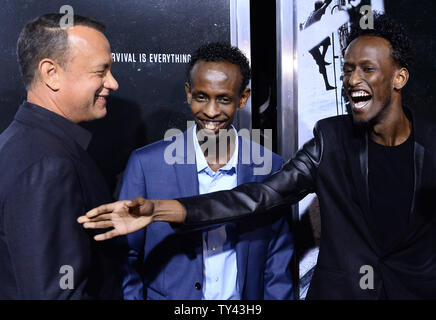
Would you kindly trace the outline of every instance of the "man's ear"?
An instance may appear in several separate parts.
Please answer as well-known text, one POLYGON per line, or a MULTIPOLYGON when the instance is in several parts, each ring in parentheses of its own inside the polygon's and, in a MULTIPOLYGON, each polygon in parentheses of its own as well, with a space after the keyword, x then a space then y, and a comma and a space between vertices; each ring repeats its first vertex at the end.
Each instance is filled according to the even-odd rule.
POLYGON ((185 85, 185 90, 188 104, 191 104, 192 100, 192 97, 191 88, 188 82, 186 82, 185 85))
POLYGON ((60 76, 61 68, 54 60, 46 58, 39 62, 38 69, 40 78, 42 82, 52 90, 57 92, 60 88, 60 76))
POLYGON ((396 72, 394 76, 394 84, 393 82, 394 87, 396 90, 400 90, 405 86, 408 81, 409 77, 409 72, 405 67, 401 68, 397 71, 396 72))
POLYGON ((239 105, 238 107, 241 109, 245 107, 248 100, 251 94, 251 89, 247 88, 246 88, 240 96, 239 105))

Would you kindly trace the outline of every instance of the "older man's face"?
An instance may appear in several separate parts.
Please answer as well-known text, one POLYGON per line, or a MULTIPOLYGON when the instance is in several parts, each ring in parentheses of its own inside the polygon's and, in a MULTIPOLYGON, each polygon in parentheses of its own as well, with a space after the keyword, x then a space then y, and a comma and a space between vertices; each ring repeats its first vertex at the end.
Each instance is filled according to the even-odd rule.
POLYGON ((68 30, 68 36, 70 51, 70 56, 65 68, 60 75, 61 87, 58 97, 58 103, 62 104, 63 109, 67 112, 66 117, 76 123, 84 121, 90 121, 102 118, 107 114, 106 108, 107 98, 110 92, 118 89, 118 83, 112 75, 110 71, 112 60, 109 42, 103 34, 95 29, 84 26, 76 26, 68 30))

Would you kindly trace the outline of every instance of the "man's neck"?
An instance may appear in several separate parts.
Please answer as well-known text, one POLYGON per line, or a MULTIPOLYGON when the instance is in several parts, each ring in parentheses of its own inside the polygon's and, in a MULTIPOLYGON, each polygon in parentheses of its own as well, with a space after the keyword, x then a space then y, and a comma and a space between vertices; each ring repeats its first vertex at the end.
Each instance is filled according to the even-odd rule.
POLYGON ((409 137, 412 131, 412 127, 411 123, 404 112, 401 104, 398 104, 392 111, 382 114, 377 121, 371 128, 369 133, 372 140, 377 143, 386 146, 396 146, 401 144, 406 141, 409 137))
POLYGON ((230 128, 231 135, 229 140, 227 135, 220 139, 219 137, 215 139, 215 150, 210 149, 208 144, 203 141, 199 141, 200 146, 207 162, 210 168, 214 171, 216 171, 227 164, 230 160, 235 151, 236 146, 235 141, 236 138, 234 132, 233 128, 230 128), (225 149, 220 151, 220 143, 225 145, 225 149))
POLYGON ((55 101, 49 97, 46 97, 38 92, 38 90, 29 90, 27 93, 27 100, 28 102, 39 106, 55 113, 71 121, 67 116, 62 110, 60 107, 58 107, 55 101))

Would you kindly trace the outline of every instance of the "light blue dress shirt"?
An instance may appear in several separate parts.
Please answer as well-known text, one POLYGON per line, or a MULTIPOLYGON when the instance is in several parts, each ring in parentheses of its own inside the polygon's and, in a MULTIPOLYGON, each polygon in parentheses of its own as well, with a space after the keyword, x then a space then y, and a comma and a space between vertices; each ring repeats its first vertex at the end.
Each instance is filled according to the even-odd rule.
MULTIPOLYGON (((235 245, 235 225, 232 223, 228 223, 219 227, 203 232, 203 300, 240 300, 241 296, 239 291, 237 277, 237 263, 235 245)), ((238 159, 238 140, 236 130, 232 127, 235 132, 235 150, 231 158, 227 164, 215 172, 210 168, 200 147, 196 134, 197 130, 197 126, 195 126, 193 132, 194 146, 196 158, 197 171, 199 186, 199 193, 203 194, 218 191, 231 189, 237 186, 237 176, 236 167, 238 159)))

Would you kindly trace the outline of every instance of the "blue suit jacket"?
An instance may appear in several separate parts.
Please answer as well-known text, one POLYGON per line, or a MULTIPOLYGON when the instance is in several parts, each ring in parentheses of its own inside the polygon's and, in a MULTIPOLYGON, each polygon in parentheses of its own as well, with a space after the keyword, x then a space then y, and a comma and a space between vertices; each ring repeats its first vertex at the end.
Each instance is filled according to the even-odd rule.
MULTIPOLYGON (((123 266, 123 294, 125 299, 201 299, 203 279, 202 231, 194 231, 187 233, 176 233, 169 223, 157 222, 126 237, 128 244, 126 262, 123 266)), ((237 240, 236 247, 237 257, 238 279, 242 299, 292 299, 292 282, 289 266, 293 251, 293 242, 288 224, 283 215, 283 206, 280 213, 258 217, 251 217, 237 222, 237 240)), ((164 159, 165 149, 173 142, 162 140, 134 151, 130 158, 124 175, 120 198, 127 199, 137 196, 153 199, 170 199, 195 195, 199 194, 196 163, 186 165, 188 156, 195 160, 195 154, 187 154, 186 147, 192 140, 192 128, 179 137, 184 145, 184 155, 178 155, 178 163, 170 165, 164 159)), ((253 170, 259 162, 252 158, 249 164, 242 164, 242 147, 251 147, 256 143, 239 138, 239 156, 237 168, 237 183, 257 182, 265 179, 269 175, 254 175, 253 170)), ((277 154, 271 153, 271 172, 278 171, 284 162, 277 154)), ((269 151, 258 145, 262 153, 269 151)))

